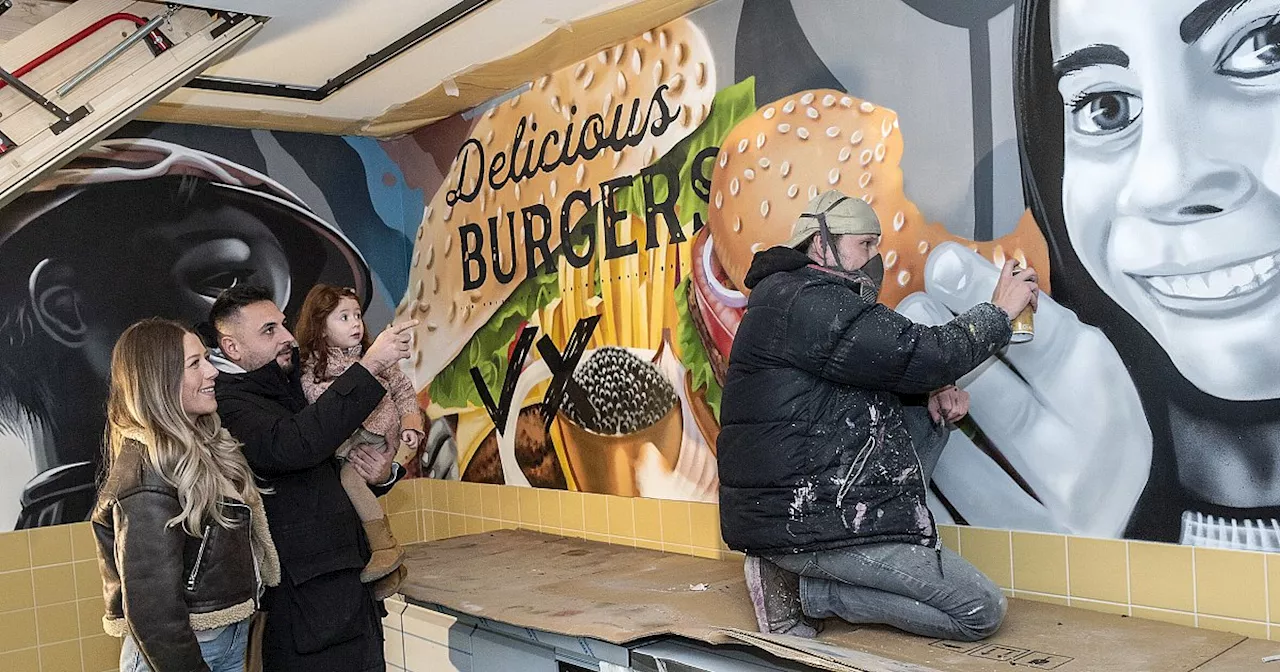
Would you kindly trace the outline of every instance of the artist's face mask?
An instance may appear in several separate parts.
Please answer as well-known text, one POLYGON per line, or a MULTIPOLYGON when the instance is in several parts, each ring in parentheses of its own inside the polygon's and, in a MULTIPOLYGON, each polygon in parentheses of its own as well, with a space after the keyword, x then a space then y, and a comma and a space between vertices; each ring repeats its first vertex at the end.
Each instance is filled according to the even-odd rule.
POLYGON ((864 282, 861 286, 860 292, 864 299, 871 301, 875 301, 878 297, 881 288, 883 284, 884 272, 884 265, 882 255, 876 254, 863 265, 859 270, 870 282, 864 282))

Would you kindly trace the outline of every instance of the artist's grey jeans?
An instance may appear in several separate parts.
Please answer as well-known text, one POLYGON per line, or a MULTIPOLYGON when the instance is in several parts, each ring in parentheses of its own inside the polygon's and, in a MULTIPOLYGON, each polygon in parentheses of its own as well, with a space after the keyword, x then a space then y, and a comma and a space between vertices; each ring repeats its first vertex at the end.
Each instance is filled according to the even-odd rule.
MULTIPOLYGON (((886 624, 918 635, 961 641, 975 641, 994 634, 1002 622, 1008 605, 1000 589, 972 565, 948 549, 942 549, 940 557, 935 549, 904 543, 861 545, 837 550, 777 556, 769 558, 783 568, 801 576, 800 588, 803 613, 812 618, 837 617, 854 624, 886 624)), ((907 424, 923 466, 927 482, 947 441, 948 429, 934 426, 924 408, 908 407, 907 424)))

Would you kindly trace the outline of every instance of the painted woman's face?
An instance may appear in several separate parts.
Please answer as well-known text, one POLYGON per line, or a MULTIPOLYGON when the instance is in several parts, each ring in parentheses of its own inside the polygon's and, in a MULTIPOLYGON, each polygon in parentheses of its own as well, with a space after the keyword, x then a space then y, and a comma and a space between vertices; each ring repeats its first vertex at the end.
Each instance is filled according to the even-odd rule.
POLYGON ((1099 286, 1143 325, 1165 349, 1183 375, 1208 394, 1238 400, 1280 398, 1280 190, 1280 0, 1053 0, 1053 58, 1065 119, 1064 216, 1073 247, 1099 286))

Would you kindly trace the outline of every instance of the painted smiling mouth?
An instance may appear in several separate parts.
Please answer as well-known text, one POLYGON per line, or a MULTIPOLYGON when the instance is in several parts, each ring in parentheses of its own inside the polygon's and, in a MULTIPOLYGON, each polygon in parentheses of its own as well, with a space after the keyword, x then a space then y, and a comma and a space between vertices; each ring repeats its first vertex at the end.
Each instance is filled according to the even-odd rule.
POLYGON ((1248 294, 1260 289, 1280 275, 1280 253, 1275 253, 1251 261, 1202 273, 1172 275, 1136 276, 1157 294, 1176 299, 1211 300, 1222 299, 1248 294))

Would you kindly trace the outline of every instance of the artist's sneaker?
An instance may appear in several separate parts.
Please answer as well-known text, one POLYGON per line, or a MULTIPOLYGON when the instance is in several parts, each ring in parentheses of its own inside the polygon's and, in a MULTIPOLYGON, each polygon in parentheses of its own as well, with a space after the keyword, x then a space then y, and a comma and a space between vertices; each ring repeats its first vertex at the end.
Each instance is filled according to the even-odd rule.
POLYGON ((755 613, 759 630, 763 633, 780 634, 809 638, 815 637, 819 630, 805 618, 802 609, 799 588, 799 576, 785 570, 769 560, 755 556, 748 555, 745 561, 744 570, 748 591, 755 613))

